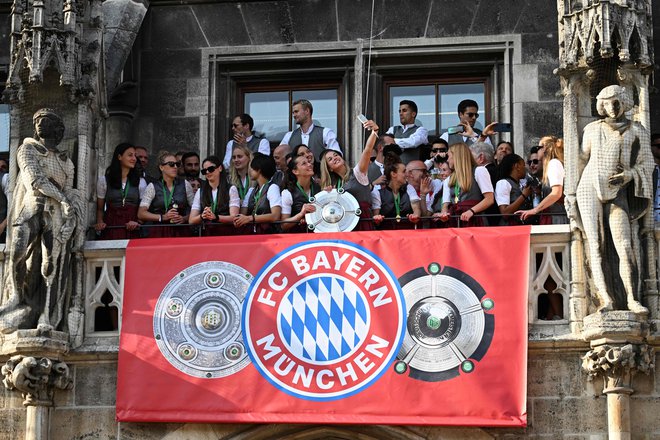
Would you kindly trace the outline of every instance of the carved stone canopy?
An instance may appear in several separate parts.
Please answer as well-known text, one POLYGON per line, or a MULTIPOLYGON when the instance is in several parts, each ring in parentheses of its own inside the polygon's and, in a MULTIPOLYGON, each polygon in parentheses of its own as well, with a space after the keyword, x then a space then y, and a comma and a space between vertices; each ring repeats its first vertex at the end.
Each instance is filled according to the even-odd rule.
POLYGON ((560 70, 572 70, 588 67, 597 57, 610 58, 616 54, 620 62, 636 64, 639 69, 650 69, 652 65, 652 19, 651 2, 644 0, 559 0, 560 24, 560 70))

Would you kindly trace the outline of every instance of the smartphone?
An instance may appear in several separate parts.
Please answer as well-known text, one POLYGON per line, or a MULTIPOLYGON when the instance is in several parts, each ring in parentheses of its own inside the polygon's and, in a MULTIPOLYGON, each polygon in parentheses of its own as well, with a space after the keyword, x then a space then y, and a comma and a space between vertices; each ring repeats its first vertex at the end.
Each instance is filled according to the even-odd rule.
POLYGON ((447 133, 451 135, 452 134, 457 134, 462 133, 465 131, 465 127, 462 125, 456 125, 458 126, 453 126, 448 128, 447 133))
POLYGON ((368 122, 368 120, 365 115, 361 114, 359 114, 358 116, 357 114, 357 119, 363 124, 367 122, 368 122))
POLYGON ((499 133, 506 132, 511 132, 512 130, 512 124, 510 123, 496 123, 493 129, 494 131, 499 133))

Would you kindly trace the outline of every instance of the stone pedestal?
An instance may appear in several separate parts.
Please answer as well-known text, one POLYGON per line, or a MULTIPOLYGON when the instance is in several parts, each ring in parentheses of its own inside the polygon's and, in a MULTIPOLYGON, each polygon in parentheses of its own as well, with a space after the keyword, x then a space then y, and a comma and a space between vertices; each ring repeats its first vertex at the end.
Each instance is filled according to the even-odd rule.
POLYGON ((608 429, 609 439, 631 439, 630 408, 630 395, 634 392, 633 383, 634 375, 639 372, 649 374, 654 368, 655 351, 644 342, 648 332, 647 315, 634 313, 629 311, 613 311, 605 313, 597 313, 585 317, 583 335, 593 348, 583 358, 582 366, 592 380, 602 376, 604 383, 603 393, 607 395, 608 429))
POLYGON ((59 360, 65 354, 69 351, 68 333, 56 331, 43 331, 36 329, 30 329, 28 330, 18 330, 9 334, 4 334, 0 333, 0 355, 5 355, 12 356, 19 353, 25 356, 46 357, 59 360))

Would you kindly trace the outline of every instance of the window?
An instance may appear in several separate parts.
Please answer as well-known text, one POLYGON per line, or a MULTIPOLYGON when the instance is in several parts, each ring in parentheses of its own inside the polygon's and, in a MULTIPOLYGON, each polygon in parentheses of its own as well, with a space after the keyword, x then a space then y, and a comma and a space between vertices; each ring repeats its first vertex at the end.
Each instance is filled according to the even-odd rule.
POLYGON ((485 79, 478 82, 453 83, 431 82, 420 81, 414 84, 403 84, 399 82, 392 82, 386 83, 386 92, 389 97, 389 107, 390 125, 399 125, 398 109, 400 101, 406 99, 414 101, 418 107, 418 112, 416 120, 416 124, 426 127, 430 135, 439 135, 445 132, 449 127, 458 123, 457 109, 459 102, 465 99, 475 100, 479 106, 479 118, 476 124, 476 128, 483 129, 483 123, 486 118, 486 92, 485 79))
POLYGON ((303 86, 299 87, 276 86, 270 87, 265 91, 263 86, 256 90, 245 86, 241 89, 243 109, 244 112, 249 114, 255 121, 254 131, 264 134, 271 144, 277 145, 287 132, 297 127, 292 117, 292 103, 299 99, 307 99, 312 103, 314 124, 330 128, 340 136, 341 130, 340 85, 332 85, 303 86))

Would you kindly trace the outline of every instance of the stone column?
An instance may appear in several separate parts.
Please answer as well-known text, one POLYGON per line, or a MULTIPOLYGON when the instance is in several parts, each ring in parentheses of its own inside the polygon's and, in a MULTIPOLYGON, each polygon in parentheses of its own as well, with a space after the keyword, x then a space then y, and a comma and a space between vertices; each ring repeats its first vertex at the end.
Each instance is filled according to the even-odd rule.
POLYGON ((607 395, 608 432, 610 440, 626 440, 631 438, 630 407, 630 395, 634 392, 633 379, 638 372, 649 374, 654 368, 655 355, 653 348, 646 344, 644 338, 648 332, 646 317, 625 310, 606 313, 589 315, 584 321, 584 334, 592 348, 582 359, 582 366, 591 380, 602 377, 604 382, 603 393, 607 395))

